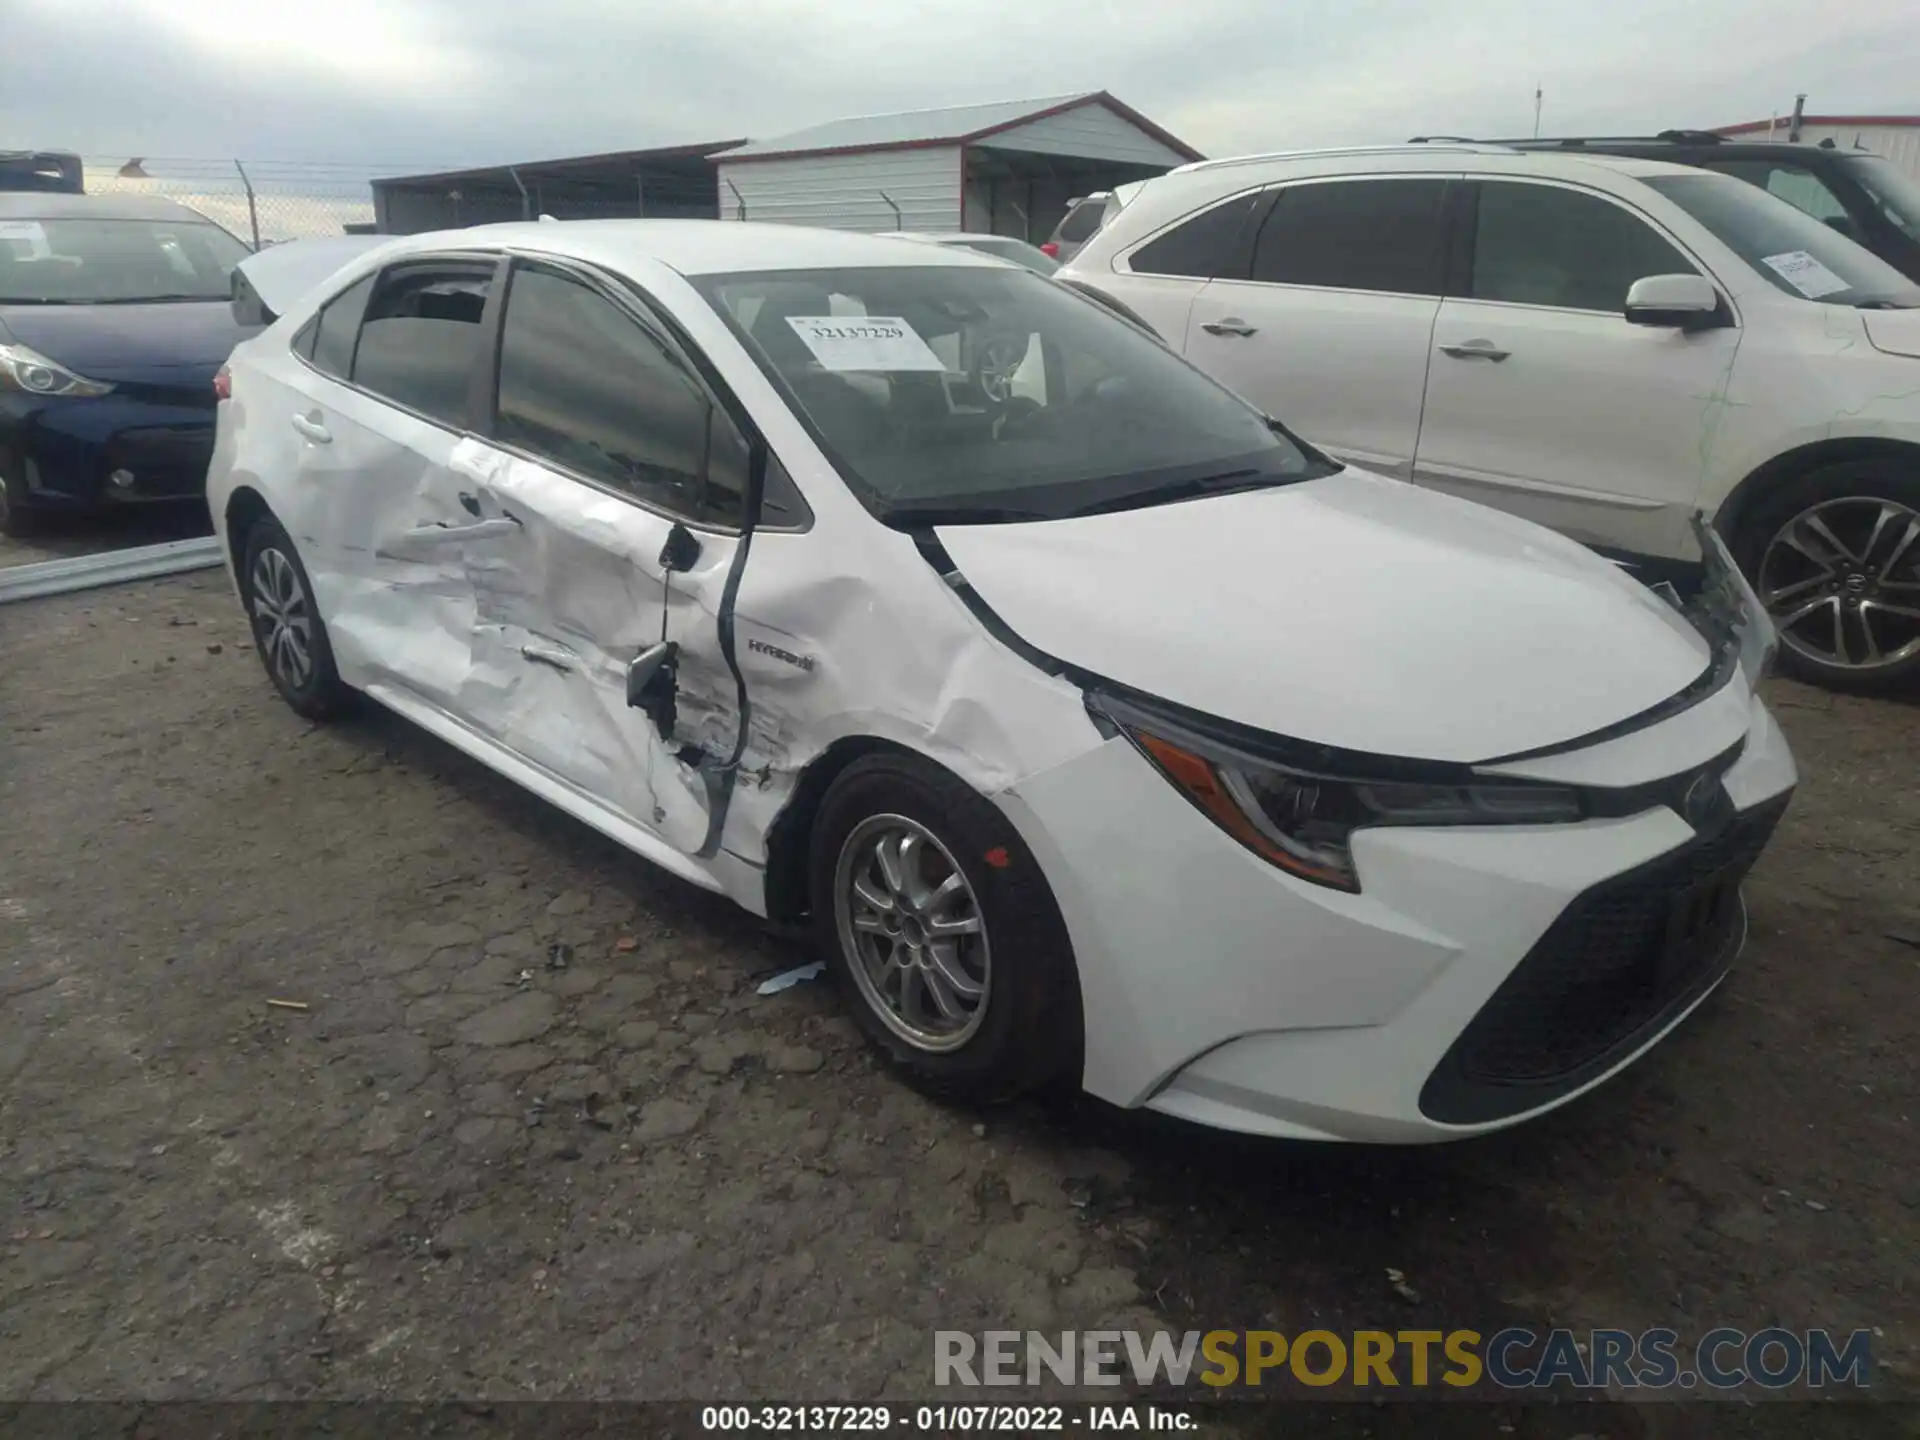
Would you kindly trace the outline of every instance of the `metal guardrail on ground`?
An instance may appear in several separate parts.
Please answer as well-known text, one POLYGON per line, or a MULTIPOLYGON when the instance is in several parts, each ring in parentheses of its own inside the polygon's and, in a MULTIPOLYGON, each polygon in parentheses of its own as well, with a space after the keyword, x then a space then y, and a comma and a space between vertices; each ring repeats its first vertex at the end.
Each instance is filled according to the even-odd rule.
POLYGON ((215 567, 224 563, 218 538, 209 536, 198 538, 14 566, 0 567, 0 604, 26 600, 215 567))

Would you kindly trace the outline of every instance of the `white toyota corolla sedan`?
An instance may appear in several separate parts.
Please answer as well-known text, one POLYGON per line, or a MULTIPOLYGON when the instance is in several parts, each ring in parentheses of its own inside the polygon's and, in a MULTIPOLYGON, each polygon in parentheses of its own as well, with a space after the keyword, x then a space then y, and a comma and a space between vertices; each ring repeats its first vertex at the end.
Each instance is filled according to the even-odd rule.
POLYGON ((209 499, 270 680, 297 712, 316 719, 369 696, 685 880, 783 921, 807 917, 865 1032, 925 1084, 983 1101, 1068 1077, 1108 1101, 1272 1136, 1415 1142, 1463 1136, 1538 1115, 1600 1082, 1653 1045, 1724 978, 1746 934, 1740 884, 1785 808, 1796 770, 1754 687, 1772 654, 1765 616, 1708 531, 1699 573, 1650 585, 1545 528, 1331 462, 1125 321, 1062 286, 970 252, 849 234, 720 222, 615 221, 494 227, 406 238, 362 254, 236 351, 224 376, 209 499))

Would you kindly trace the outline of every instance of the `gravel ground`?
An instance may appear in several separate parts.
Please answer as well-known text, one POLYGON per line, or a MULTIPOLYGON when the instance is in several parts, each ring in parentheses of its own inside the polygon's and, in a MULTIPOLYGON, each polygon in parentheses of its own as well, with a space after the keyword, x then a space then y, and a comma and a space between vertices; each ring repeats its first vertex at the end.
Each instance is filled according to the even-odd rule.
MULTIPOLYGON (((875 1066, 822 983, 760 998, 756 982, 807 958, 741 912, 657 872, 406 724, 377 713, 325 730, 294 718, 266 686, 223 576, 214 572, 0 608, 0 1397, 929 1397, 933 1328, 1384 1328, 1533 1325, 1877 1327, 1878 1392, 1920 1394, 1920 1155, 1913 1013, 1920 962, 1920 709, 1776 684, 1772 698, 1804 770, 1800 797, 1749 884, 1753 940, 1729 984, 1672 1039, 1623 1078, 1543 1122, 1487 1140, 1408 1153, 1251 1143, 1063 1099, 981 1115, 938 1107, 875 1066)), ((1604 1434, 1665 1434, 1705 1406, 1622 1410, 1604 1434)))

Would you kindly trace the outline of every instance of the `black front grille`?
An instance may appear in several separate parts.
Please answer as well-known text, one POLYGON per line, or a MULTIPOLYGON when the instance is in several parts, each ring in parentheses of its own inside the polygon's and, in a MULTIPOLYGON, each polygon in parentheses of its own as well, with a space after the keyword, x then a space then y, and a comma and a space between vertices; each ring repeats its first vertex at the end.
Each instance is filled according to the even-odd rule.
POLYGON ((1478 1123, 1538 1107, 1600 1075, 1714 983, 1732 963, 1743 932, 1738 885, 1764 847, 1788 804, 1786 796, 1734 817, 1723 829, 1584 892, 1562 912, 1457 1039, 1423 1087, 1421 1109, 1442 1123, 1478 1123))

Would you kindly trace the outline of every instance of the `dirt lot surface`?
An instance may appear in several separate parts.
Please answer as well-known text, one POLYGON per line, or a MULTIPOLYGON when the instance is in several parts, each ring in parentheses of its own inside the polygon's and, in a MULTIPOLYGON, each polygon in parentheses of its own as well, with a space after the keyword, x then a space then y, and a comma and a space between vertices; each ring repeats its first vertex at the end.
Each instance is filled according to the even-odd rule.
MULTIPOLYGON (((1753 938, 1731 981, 1680 1033, 1625 1076, 1547 1121, 1485 1141, 1401 1153, 1244 1142, 1064 1100, 980 1115, 939 1108, 875 1067, 821 982, 761 998, 756 983, 807 958, 739 911, 660 874, 406 724, 377 713, 325 730, 294 718, 265 684, 224 577, 215 572, 0 608, 0 1397, 929 1397, 934 1328, 1497 1328, 1501 1325, 1876 1327, 1877 1393, 1920 1394, 1920 1070, 1913 1034, 1920 961, 1920 707, 1774 687, 1804 775, 1796 805, 1749 883, 1753 938)), ((1732 1407, 1653 1405, 1567 1426, 1566 1406, 1516 1413, 1517 1434, 1679 1434, 1732 1407)))

